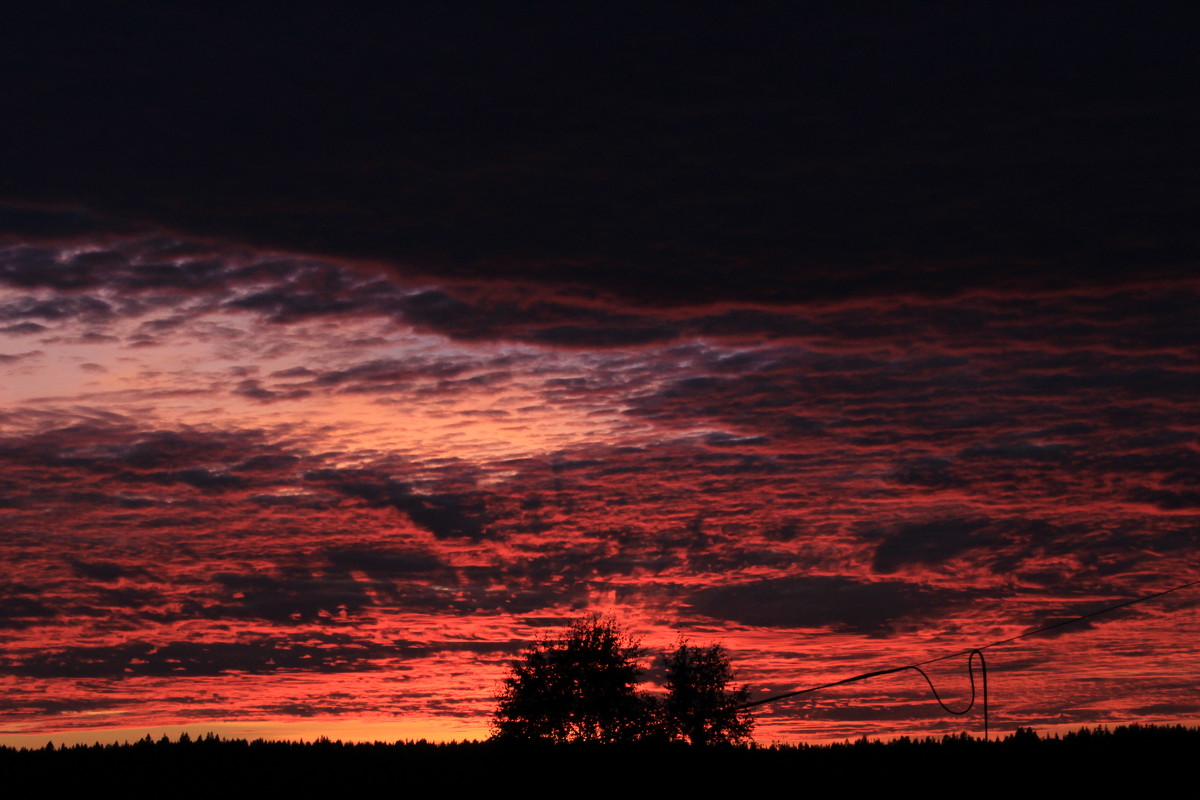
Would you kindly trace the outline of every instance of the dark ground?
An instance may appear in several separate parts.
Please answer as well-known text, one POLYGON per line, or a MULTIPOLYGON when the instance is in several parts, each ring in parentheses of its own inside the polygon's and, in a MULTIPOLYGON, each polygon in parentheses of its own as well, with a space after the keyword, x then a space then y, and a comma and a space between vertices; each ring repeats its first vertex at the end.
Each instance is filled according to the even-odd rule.
POLYGON ((1193 771, 1191 760, 1200 749, 1200 728, 1136 726, 1080 731, 1060 737, 1041 737, 1028 729, 989 743, 966 736, 886 742, 862 740, 833 745, 703 749, 684 746, 502 746, 492 742, 357 744, 323 741, 304 744, 208 738, 192 742, 142 741, 133 744, 30 750, 0 749, 0 769, 7 798, 39 797, 116 790, 123 796, 218 797, 306 797, 509 790, 524 796, 538 794, 595 796, 695 792, 710 796, 751 791, 761 794, 857 794, 880 792, 967 792, 989 796, 1017 793, 1035 795, 1137 789, 1140 793, 1187 786, 1193 771))

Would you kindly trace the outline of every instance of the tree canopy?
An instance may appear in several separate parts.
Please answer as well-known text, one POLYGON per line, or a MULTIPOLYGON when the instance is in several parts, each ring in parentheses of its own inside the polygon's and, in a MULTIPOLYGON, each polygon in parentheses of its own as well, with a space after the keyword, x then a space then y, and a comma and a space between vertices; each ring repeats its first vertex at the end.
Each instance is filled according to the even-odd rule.
POLYGON ((749 699, 749 689, 745 686, 732 690, 728 687, 734 679, 727 652, 719 643, 699 648, 684 641, 672 652, 666 655, 666 681, 667 695, 663 705, 663 719, 667 734, 672 739, 683 739, 697 745, 736 743, 748 741, 754 722, 748 711, 738 708, 749 699))
POLYGON ((749 738, 752 722, 748 712, 737 708, 749 696, 746 687, 731 691, 732 672, 726 650, 718 644, 700 648, 683 642, 665 656, 667 694, 662 698, 637 691, 642 674, 640 662, 647 652, 612 619, 592 615, 576 621, 559 636, 539 640, 514 661, 498 695, 498 705, 491 724, 496 739, 559 742, 625 742, 645 740, 678 740, 700 745, 743 742, 749 738))
POLYGON ((630 741, 643 737, 648 727, 650 708, 635 689, 641 673, 637 661, 644 655, 637 642, 623 633, 614 620, 592 617, 576 621, 562 636, 536 643, 524 653, 522 659, 514 663, 501 691, 492 726, 497 738, 546 740, 554 742, 581 741, 609 742, 630 741))

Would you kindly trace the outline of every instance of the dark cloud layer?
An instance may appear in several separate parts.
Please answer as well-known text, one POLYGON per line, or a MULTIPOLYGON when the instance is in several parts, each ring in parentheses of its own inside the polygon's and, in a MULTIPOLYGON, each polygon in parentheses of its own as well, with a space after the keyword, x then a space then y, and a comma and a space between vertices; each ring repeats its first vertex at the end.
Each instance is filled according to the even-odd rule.
MULTIPOLYGON (((0 191, 11 203, 8 231, 76 235, 89 229, 88 211, 117 227, 148 223, 294 251, 386 259, 467 281, 511 278, 654 303, 735 299, 769 302, 908 293, 943 295, 994 284, 1107 283, 1176 269, 1196 252, 1197 157, 1190 138, 1198 120, 1183 77, 1198 70, 1188 10, 1090 10, 1077 16, 1052 7, 994 8, 941 3, 912 16, 899 11, 786 7, 707 10, 539 6, 536 12, 477 5, 458 10, 336 12, 309 4, 284 17, 254 18, 163 7, 65 14, 30 8, 13 13, 5 27, 6 84, 13 88, 2 147, 11 157, 0 191)), ((324 313, 340 301, 280 297, 267 292, 241 302, 295 314, 324 313)), ((546 334, 562 341, 580 341, 570 326, 546 334)), ((656 335, 630 327, 626 342, 656 335)), ((87 283, 63 274, 63 288, 87 283)))
POLYGON ((178 641, 159 644, 137 641, 117 646, 77 647, 55 652, 34 654, 22 659, 7 658, 0 671, 32 678, 57 677, 86 678, 150 675, 215 675, 230 672, 266 673, 299 668, 320 671, 343 671, 378 668, 370 662, 388 651, 368 643, 356 642, 345 636, 327 636, 323 642, 299 641, 295 638, 261 639, 239 642, 200 642, 178 641))
POLYGON ((971 599, 970 593, 931 590, 900 581, 865 582, 839 577, 812 576, 774 579, 715 587, 694 593, 688 601, 694 612, 721 619, 771 627, 829 628, 871 635, 884 635, 894 632, 899 625, 915 623, 920 618, 949 613, 971 599))

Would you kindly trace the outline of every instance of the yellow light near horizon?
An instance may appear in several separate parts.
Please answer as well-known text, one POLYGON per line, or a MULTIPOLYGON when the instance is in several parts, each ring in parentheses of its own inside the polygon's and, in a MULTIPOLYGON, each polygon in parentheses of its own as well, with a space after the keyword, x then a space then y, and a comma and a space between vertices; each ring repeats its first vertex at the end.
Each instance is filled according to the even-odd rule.
POLYGON ((389 720, 332 719, 292 721, 260 721, 188 723, 114 728, 64 728, 47 732, 29 733, 0 731, 0 747, 39 749, 50 743, 66 746, 134 742, 149 736, 156 741, 165 736, 175 742, 185 731, 193 741, 211 732, 223 739, 233 739, 281 741, 314 741, 323 737, 344 742, 388 742, 424 740, 434 742, 481 740, 490 736, 486 726, 477 722, 447 717, 423 717, 389 720))

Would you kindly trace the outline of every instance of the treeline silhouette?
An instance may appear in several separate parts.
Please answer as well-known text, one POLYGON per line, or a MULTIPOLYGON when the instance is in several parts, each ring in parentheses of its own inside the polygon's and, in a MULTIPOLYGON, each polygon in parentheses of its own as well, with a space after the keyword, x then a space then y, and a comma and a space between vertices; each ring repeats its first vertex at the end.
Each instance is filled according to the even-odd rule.
POLYGON ((532 785, 554 793, 603 784, 606 796, 621 792, 739 789, 793 785, 804 791, 888 790, 944 784, 948 781, 1008 783, 1026 793, 1110 790, 1122 784, 1147 786, 1174 779, 1191 779, 1193 757, 1200 751, 1200 728, 1131 725, 1044 736, 1028 728, 989 742, 963 734, 938 738, 862 739, 837 744, 698 747, 680 743, 645 744, 458 742, 345 743, 326 739, 305 743, 218 738, 143 739, 135 743, 52 746, 36 749, 0 748, 0 780, 6 797, 30 797, 111 789, 133 796, 164 795, 187 798, 346 796, 353 792, 401 792, 514 789, 530 794, 532 785))

